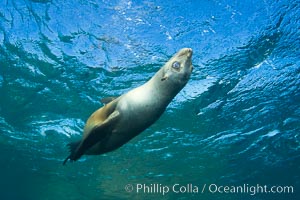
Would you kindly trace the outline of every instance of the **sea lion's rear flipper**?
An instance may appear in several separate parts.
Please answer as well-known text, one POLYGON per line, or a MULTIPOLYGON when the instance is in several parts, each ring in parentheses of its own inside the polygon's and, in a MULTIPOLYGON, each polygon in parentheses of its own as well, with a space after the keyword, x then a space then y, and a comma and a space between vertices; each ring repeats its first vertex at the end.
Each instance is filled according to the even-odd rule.
POLYGON ((118 111, 113 111, 103 123, 96 125, 89 133, 86 137, 81 140, 77 142, 71 143, 69 144, 70 150, 70 155, 64 160, 63 165, 69 160, 74 161, 78 160, 85 152, 87 150, 97 143, 102 141, 106 139, 109 134, 111 134, 112 128, 121 115, 118 111))
POLYGON ((75 152, 79 145, 80 145, 81 141, 81 140, 78 141, 69 143, 67 146, 69 147, 70 155, 64 160, 63 165, 67 164, 66 163, 75 152))

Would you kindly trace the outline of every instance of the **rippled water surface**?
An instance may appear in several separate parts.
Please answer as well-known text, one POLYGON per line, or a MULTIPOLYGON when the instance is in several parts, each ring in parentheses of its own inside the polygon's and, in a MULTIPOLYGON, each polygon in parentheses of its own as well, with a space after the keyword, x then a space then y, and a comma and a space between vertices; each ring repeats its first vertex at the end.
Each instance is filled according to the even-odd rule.
POLYGON ((300 0, 248 0, 244 1, 224 0, 129 1, 117 0, 64 1, 52 0, 0 0, 0 167, 0 198, 14 200, 46 200, 155 199, 299 199, 300 195, 300 57, 300 0), (62 166, 62 162, 68 154, 66 144, 80 138, 86 120, 93 111, 102 106, 99 100, 104 97, 120 95, 144 83, 177 51, 183 47, 193 48, 194 71, 186 87, 177 95, 161 118, 152 126, 118 150, 101 156, 85 156, 77 162, 62 166), (237 194, 208 191, 211 184, 222 186, 293 186, 293 193, 263 193, 255 194, 247 192, 237 194), (178 193, 171 191, 164 195, 152 188, 171 187, 175 184, 199 189, 198 193, 186 190, 178 193), (139 183, 148 186, 148 190, 135 191, 139 183), (124 187, 132 183, 133 191, 128 193, 124 187))

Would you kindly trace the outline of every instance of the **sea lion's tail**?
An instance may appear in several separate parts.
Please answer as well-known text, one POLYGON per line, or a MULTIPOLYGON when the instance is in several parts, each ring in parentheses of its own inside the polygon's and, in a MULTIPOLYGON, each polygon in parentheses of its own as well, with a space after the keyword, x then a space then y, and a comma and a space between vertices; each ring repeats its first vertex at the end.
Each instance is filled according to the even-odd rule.
POLYGON ((72 159, 76 153, 76 151, 81 142, 81 140, 78 141, 69 143, 67 146, 69 147, 70 155, 64 160, 63 165, 65 165, 68 160, 75 161, 78 159, 72 159))

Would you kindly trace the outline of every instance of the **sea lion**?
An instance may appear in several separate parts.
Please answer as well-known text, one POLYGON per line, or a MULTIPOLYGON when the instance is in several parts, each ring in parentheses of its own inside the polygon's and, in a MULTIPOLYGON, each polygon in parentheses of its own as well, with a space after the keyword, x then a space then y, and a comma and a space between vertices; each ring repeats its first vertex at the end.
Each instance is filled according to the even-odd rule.
POLYGON ((190 77, 193 68, 191 59, 192 57, 192 49, 188 48, 183 48, 172 57, 150 80, 141 86, 134 89, 126 93, 119 97, 113 98, 106 98, 104 101, 106 104, 91 115, 87 121, 84 130, 83 136, 81 140, 69 144, 70 150, 70 155, 64 160, 63 165, 69 160, 72 161, 76 161, 83 155, 98 155, 112 151, 120 147, 139 134, 156 121, 162 114, 171 101, 187 83, 190 77))

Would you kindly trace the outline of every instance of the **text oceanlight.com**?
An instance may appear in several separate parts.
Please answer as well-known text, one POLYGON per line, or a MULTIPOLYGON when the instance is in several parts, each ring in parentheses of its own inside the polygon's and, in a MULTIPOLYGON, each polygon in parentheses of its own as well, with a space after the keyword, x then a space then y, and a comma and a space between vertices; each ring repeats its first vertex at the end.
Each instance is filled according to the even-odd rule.
POLYGON ((247 194, 251 195, 262 194, 291 194, 295 192, 293 186, 283 186, 275 185, 277 186, 262 185, 258 184, 254 185, 245 184, 241 185, 234 185, 228 186, 230 185, 205 184, 201 185, 189 184, 180 184, 176 183, 172 185, 155 184, 142 184, 136 183, 138 184, 127 184, 125 187, 125 191, 127 192, 139 194, 158 194, 165 195, 169 193, 177 193, 184 194, 182 193, 197 194, 209 193, 214 194, 216 193, 221 194, 247 194))

